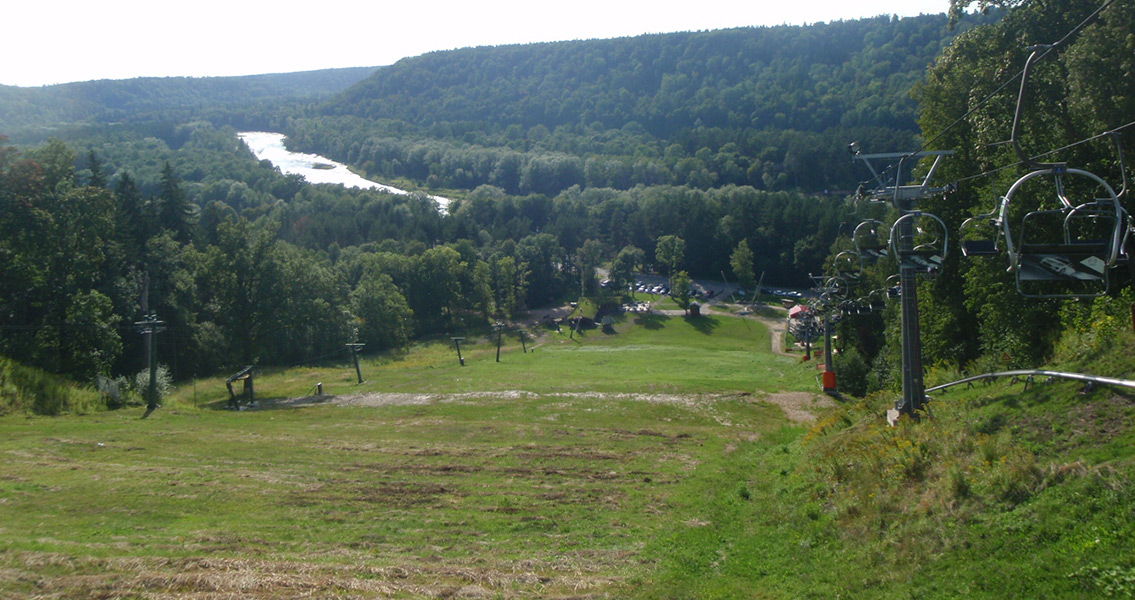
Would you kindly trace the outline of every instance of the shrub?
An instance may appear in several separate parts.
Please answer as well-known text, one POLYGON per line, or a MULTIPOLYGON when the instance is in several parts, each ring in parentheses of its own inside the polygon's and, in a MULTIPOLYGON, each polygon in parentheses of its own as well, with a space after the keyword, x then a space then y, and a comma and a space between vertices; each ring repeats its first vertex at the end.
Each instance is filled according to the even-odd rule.
POLYGON ((868 376, 870 367, 854 347, 833 356, 833 368, 835 372, 840 390, 847 394, 858 397, 863 397, 868 391, 868 376))
MULTIPOLYGON (((168 366, 159 363, 156 370, 156 385, 158 398, 162 398, 168 394, 172 388, 172 378, 170 374, 168 366)), ((144 369, 134 376, 134 389, 141 397, 145 398, 150 381, 149 369, 144 369)))

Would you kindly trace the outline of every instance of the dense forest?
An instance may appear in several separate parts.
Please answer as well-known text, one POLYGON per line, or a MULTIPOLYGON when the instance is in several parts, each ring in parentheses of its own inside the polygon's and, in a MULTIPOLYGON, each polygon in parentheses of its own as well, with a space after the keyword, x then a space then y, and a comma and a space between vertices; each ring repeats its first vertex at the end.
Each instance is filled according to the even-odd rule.
POLYGON ((0 130, 11 139, 33 138, 44 129, 53 130, 73 124, 98 123, 144 122, 170 118, 171 113, 193 119, 227 108, 242 110, 254 102, 276 103, 281 101, 302 99, 312 101, 340 92, 374 72, 374 68, 361 67, 293 73, 230 77, 210 77, 200 78, 174 77, 162 78, 148 77, 125 80, 101 80, 26 88, 0 85, 0 130))
MULTIPOLYGON (((433 186, 467 188, 489 183, 513 194, 536 192, 552 195, 573 185, 627 189, 639 185, 684 185, 705 189, 733 184, 771 190, 850 190, 862 178, 843 150, 851 139, 876 148, 911 147, 917 134, 917 106, 908 91, 953 36, 944 15, 902 19, 887 17, 799 27, 748 28, 585 41, 465 49, 410 58, 382 70, 325 103, 315 119, 294 122, 288 132, 295 147, 319 152, 382 177, 407 177, 433 186)), ((994 18, 973 16, 957 32, 994 18)))
MULTIPOLYGON (((1030 43, 1056 40, 1096 8, 1083 1, 1055 15, 1032 3, 1001 2, 986 14, 967 15, 951 28, 945 15, 901 19, 886 17, 800 27, 755 28, 461 50, 428 54, 379 69, 243 78, 135 80, 0 90, 0 240, 0 354, 83 381, 141 370, 141 298, 165 323, 157 354, 178 378, 252 364, 296 364, 339 352, 346 341, 363 341, 371 351, 401 347, 414 336, 451 332, 596 291, 594 268, 748 278, 804 288, 851 244, 850 233, 865 216, 893 221, 894 215, 847 198, 869 174, 846 153, 851 140, 872 151, 916 150, 925 141, 958 152, 938 177, 965 183, 957 193, 925 204, 956 229, 965 217, 985 211, 1013 176, 1011 167, 983 179, 973 176, 1014 163, 1004 149, 1016 96, 1011 81, 1030 43), (455 200, 444 213, 424 194, 399 195, 310 184, 255 158, 236 134, 252 128, 286 133, 292 149, 317 152, 408 189, 439 191, 455 200), (751 273, 736 273, 732 257, 751 252, 751 273)), ((927 362, 963 368, 992 355, 1020 365, 1044 359, 1065 329, 1088 326, 1096 313, 1089 303, 1033 302, 1017 297, 1001 266, 961 261, 952 254, 938 277, 922 282, 927 362)), ((1029 150, 1041 153, 1119 126, 1132 114, 1130 49, 1131 1, 1115 3, 1038 71, 1027 125, 1029 150)), ((897 316, 889 312, 843 319, 846 362, 875 388, 896 384, 897 316)), ((1115 177, 1115 153, 1102 140, 1070 151, 1080 163, 1115 177)), ((864 288, 885 285, 886 262, 862 276, 864 288)))
MULTIPOLYGON (((967 31, 939 56, 913 94, 919 103, 921 131, 934 149, 956 151, 942 163, 935 180, 956 184, 956 192, 926 199, 919 207, 945 220, 954 246, 938 274, 919 283, 923 364, 940 368, 982 372, 1037 366, 1061 349, 1067 357, 1090 362, 1119 328, 1131 327, 1132 264, 1124 259, 1110 272, 1106 295, 1066 299, 1025 297, 1007 266, 1004 236, 999 237, 1001 254, 987 258, 964 257, 957 249, 965 221, 972 216, 981 227, 989 227, 988 216, 1016 181, 1039 167, 1024 164, 1009 145, 1025 62, 1037 45, 1062 43, 1031 68, 1021 107, 1019 141, 1025 155, 1095 173, 1120 192, 1132 175, 1123 158, 1134 156, 1135 82, 1135 3, 1128 0, 1067 2, 1059 12, 1035 2, 1016 3, 1001 22, 967 31)), ((887 335, 878 337, 879 316, 847 318, 842 331, 872 365, 878 387, 899 376, 898 310, 886 313, 887 335)), ((1092 201, 1103 192, 1076 186, 1072 177, 1058 193, 1050 176, 1017 196, 1035 203, 1010 214, 1014 234, 1021 233, 1026 210, 1054 207, 1059 192, 1075 204, 1092 201)), ((883 287, 895 264, 891 262, 866 270, 860 286, 864 290, 883 287)), ((1055 295, 1075 292, 1058 283, 1047 283, 1036 295, 1055 295)), ((845 249, 851 244, 845 239, 835 247, 845 249)))

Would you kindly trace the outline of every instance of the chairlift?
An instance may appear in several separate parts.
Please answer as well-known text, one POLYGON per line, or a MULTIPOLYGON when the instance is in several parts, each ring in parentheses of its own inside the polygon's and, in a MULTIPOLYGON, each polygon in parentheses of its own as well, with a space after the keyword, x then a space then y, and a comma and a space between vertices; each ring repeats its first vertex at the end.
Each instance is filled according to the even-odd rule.
POLYGON ((968 218, 962 223, 959 231, 960 243, 962 254, 966 257, 983 257, 996 256, 1000 254, 999 240, 1000 232, 999 224, 996 218, 996 211, 968 218))
POLYGON ((852 239, 858 253, 864 262, 873 263, 886 254, 887 242, 886 238, 882 237, 883 223, 877 220, 871 219, 863 221, 855 228, 852 239))
POLYGON ((1118 195, 1106 181, 1090 172, 1058 165, 1031 171, 1017 180, 1002 199, 999 218, 1009 260, 1008 271, 1014 273, 1018 291, 1026 297, 1049 298, 1089 298, 1106 294, 1110 286, 1108 271, 1119 263, 1125 243, 1130 234, 1130 217, 1123 208, 1118 195), (1014 198, 1032 181, 1050 181, 1057 204, 1051 207, 1037 207, 1024 214, 1015 235, 1009 221, 1014 198), (1074 182, 1078 185, 1086 183, 1091 190, 1092 201, 1075 204, 1069 198, 1070 184, 1074 182), (1064 284, 1063 289, 1052 292, 1051 282, 1064 284), (1037 286, 1034 282, 1050 282, 1037 286))
POLYGON ((940 269, 947 253, 949 236, 945 223, 936 215, 920 211, 912 211, 901 216, 892 226, 890 232, 890 249, 902 268, 911 268, 922 273, 935 273, 940 269), (901 233, 908 220, 911 221, 910 235, 901 233), (930 224, 929 228, 925 227, 924 223, 930 224))
MULTIPOLYGON (((1067 167, 1066 163, 1041 163, 1029 157, 1021 147, 1019 135, 1027 81, 1032 64, 1059 44, 1033 47, 1022 71, 1021 84, 1014 116, 1010 140, 1017 157, 1031 170, 1016 181, 1002 199, 998 219, 1009 259, 1008 271, 1014 273, 1018 292, 1027 297, 1046 298, 1090 298, 1106 294, 1109 288, 1108 270, 1118 264, 1130 232, 1129 217, 1121 204, 1120 197, 1106 181, 1091 172, 1067 167), (1042 199, 1020 219, 1018 234, 1014 237, 1010 221, 1013 198, 1032 181, 1051 181, 1050 199, 1055 196, 1058 204, 1045 207, 1042 199), (1086 202, 1074 203, 1071 197, 1092 198, 1086 202), (1059 283, 1062 288, 1054 293, 1050 285, 1059 283)), ((1122 146, 1114 136, 1116 145, 1125 191, 1127 182, 1122 146)))

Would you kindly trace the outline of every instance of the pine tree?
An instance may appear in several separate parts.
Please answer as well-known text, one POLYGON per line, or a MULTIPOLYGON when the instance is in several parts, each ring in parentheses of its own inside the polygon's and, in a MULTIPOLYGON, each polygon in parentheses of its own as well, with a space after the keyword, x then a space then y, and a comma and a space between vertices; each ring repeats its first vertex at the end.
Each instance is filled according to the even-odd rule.
POLYGON ((159 191, 158 223, 162 229, 173 232, 177 240, 183 243, 190 242, 192 222, 195 212, 193 208, 181 187, 181 183, 168 160, 164 165, 160 176, 159 191))

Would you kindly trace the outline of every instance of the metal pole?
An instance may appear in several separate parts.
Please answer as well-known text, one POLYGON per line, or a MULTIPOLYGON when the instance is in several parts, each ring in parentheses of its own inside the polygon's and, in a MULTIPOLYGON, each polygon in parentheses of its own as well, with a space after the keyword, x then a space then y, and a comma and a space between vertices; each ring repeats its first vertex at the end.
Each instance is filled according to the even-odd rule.
POLYGON ((144 320, 134 323, 143 335, 146 349, 146 357, 149 375, 149 382, 145 393, 147 404, 147 414, 160 407, 158 400, 157 381, 157 363, 154 345, 154 335, 162 329, 158 327, 165 323, 157 319, 156 314, 151 313, 144 316, 144 320))
POLYGON ((518 332, 518 333, 522 346, 524 353, 527 353, 526 344, 526 335, 523 329, 518 332))
POLYGON ((496 362, 500 363, 500 353, 504 326, 500 323, 498 323, 493 326, 498 331, 498 336, 496 352, 496 362))
POLYGON ((153 323, 156 319, 152 313, 148 320, 146 333, 145 334, 147 349, 147 356, 149 371, 149 381, 147 397, 147 410, 153 410, 158 407, 158 395, 156 382, 157 372, 157 363, 154 348, 153 323))
POLYGON ((838 388, 836 382, 836 375, 833 367, 831 326, 830 313, 825 313, 824 319, 825 341, 825 368, 822 381, 822 388, 825 393, 834 395, 838 393, 838 388))
POLYGON ((825 344, 824 348, 825 360, 825 371, 829 372, 833 371, 832 349, 832 345, 830 321, 830 314, 825 311, 824 320, 825 344))
POLYGON ((913 224, 910 219, 905 219, 899 225, 900 287, 902 346, 903 395, 901 400, 896 403, 896 409, 917 420, 925 397, 925 389, 921 359, 921 349, 917 292, 917 273, 913 264, 909 262, 909 254, 913 248, 913 224))
POLYGON ((366 345, 361 343, 349 343, 345 345, 350 349, 352 356, 357 377, 358 384, 365 383, 361 375, 361 371, 357 355, 357 349, 366 345))
POLYGON ((465 362, 461 354, 460 343, 464 338, 459 337, 450 338, 454 341, 457 352, 459 358, 459 362, 461 366, 465 366, 465 362))

